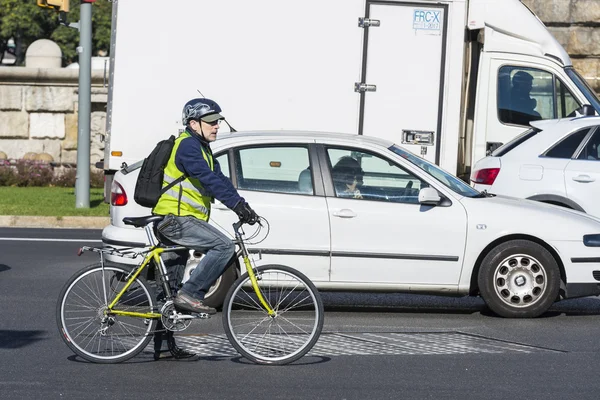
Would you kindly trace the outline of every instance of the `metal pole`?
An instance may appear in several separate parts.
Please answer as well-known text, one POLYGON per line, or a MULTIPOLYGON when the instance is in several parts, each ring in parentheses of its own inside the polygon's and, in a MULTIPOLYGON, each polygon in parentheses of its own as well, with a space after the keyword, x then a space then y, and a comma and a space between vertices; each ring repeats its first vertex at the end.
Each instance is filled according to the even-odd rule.
POLYGON ((80 37, 80 43, 78 48, 79 58, 79 81, 78 104, 78 133, 77 156, 77 168, 75 188, 76 200, 76 208, 89 208, 90 204, 90 129, 91 107, 91 65, 92 35, 92 3, 82 2, 80 8, 80 21, 79 25, 80 37))

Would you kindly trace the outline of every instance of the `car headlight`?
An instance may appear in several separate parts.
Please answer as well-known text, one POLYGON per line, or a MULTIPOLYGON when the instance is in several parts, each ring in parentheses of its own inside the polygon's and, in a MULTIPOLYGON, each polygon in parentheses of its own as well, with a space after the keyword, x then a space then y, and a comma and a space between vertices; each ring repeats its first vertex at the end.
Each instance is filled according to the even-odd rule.
POLYGON ((584 245, 587 247, 600 247, 600 234, 591 234, 589 235, 584 235, 583 238, 584 245))

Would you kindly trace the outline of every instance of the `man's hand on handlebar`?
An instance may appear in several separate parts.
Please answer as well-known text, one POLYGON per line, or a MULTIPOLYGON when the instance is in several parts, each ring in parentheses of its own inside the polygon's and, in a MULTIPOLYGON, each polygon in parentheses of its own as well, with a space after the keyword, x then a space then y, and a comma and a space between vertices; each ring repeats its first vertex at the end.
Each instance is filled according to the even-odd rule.
POLYGON ((254 210, 250 207, 248 203, 244 202, 239 202, 233 210, 237 214, 239 218, 242 223, 246 223, 250 225, 254 225, 255 223, 259 222, 259 217, 254 210))

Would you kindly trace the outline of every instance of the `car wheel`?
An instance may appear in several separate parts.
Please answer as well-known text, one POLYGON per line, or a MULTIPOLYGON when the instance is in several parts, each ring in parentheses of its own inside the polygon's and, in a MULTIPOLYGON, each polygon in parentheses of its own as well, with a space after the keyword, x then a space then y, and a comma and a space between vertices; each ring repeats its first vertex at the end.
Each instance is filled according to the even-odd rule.
POLYGON ((233 283, 237 279, 236 264, 234 263, 228 267, 221 277, 211 286, 205 296, 204 303, 209 306, 215 308, 221 308, 223 304, 224 299, 233 283))
POLYGON ((551 253, 539 244, 525 240, 513 240, 499 245, 490 251, 484 259, 481 266, 478 277, 478 284, 481 295, 488 306, 493 312, 503 317, 518 318, 529 318, 536 317, 547 311, 557 298, 560 286, 560 275, 558 265, 551 253))

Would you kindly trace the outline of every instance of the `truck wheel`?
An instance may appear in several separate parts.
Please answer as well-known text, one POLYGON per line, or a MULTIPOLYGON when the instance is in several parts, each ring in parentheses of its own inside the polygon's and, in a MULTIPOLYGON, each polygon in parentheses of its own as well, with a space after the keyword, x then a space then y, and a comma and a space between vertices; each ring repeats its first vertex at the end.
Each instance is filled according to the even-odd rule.
POLYGON ((560 275, 558 265, 551 253, 539 244, 525 240, 514 240, 500 244, 490 251, 483 261, 478 276, 478 284, 481 295, 489 308, 495 313, 503 317, 516 318, 529 318, 536 317, 547 311, 557 298, 560 286, 560 275))
POLYGON ((221 276, 209 290, 205 296, 204 303, 209 306, 215 308, 221 308, 223 304, 224 299, 233 283, 237 277, 236 264, 234 263, 229 266, 221 276))

